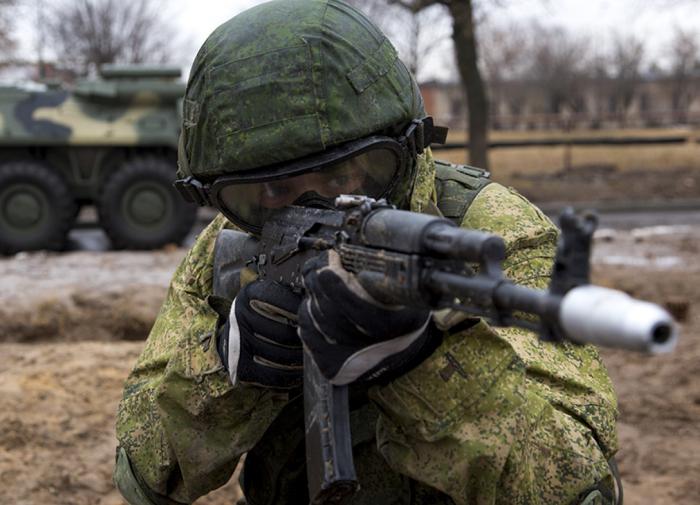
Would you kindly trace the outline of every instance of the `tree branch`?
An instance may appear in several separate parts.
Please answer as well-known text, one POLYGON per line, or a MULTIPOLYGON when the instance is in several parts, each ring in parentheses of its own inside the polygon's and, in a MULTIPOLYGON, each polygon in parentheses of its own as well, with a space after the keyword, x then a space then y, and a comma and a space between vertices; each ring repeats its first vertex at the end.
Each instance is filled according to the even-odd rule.
POLYGON ((388 0, 388 4, 399 6, 413 13, 417 13, 426 8, 436 4, 441 4, 445 5, 448 3, 444 0, 388 0))

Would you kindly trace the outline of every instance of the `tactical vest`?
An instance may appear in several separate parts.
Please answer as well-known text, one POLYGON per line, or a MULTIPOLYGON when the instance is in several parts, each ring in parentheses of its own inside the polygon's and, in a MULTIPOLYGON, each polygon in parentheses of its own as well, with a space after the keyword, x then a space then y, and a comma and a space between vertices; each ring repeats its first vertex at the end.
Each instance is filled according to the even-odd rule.
MULTIPOLYGON (((301 397, 293 398, 256 445, 247 455, 241 483, 249 505, 287 505, 308 503, 304 447, 303 402, 301 397)), ((454 503, 446 495, 391 470, 376 449, 374 430, 378 413, 370 402, 358 400, 351 414, 351 429, 353 436, 353 449, 358 477, 362 483, 362 490, 349 503, 353 505, 388 503, 411 505, 433 504, 437 505, 454 503)), ((437 207, 442 215, 460 225, 469 207, 481 190, 491 182, 488 172, 477 168, 436 161, 436 179, 437 207)), ((232 230, 222 230, 215 244, 213 293, 216 298, 232 300, 241 287, 241 272, 257 249, 257 240, 250 235, 232 230)))

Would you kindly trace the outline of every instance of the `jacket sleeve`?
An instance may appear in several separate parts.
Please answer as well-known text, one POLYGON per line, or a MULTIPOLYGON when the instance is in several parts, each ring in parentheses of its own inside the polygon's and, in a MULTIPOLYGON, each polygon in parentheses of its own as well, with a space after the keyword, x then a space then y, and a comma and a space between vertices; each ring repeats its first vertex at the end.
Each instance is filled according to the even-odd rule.
MULTIPOLYGON (((415 369, 386 386, 373 388, 371 396, 382 412, 378 426, 378 447, 394 469, 447 493, 458 504, 476 503, 531 504, 570 503, 583 490, 609 475, 607 461, 617 449, 615 422, 617 411, 615 394, 607 373, 595 349, 589 346, 543 343, 532 333, 517 329, 493 329, 482 321, 457 313, 444 312, 436 315, 436 324, 446 329, 443 343, 432 356, 415 369)), ((493 182, 480 192, 464 217, 462 226, 496 233, 503 237, 507 246, 506 275, 517 283, 536 288, 546 289, 554 257, 557 234, 556 228, 539 210, 514 191, 493 182)))
POLYGON ((232 385, 217 353, 215 338, 217 315, 206 302, 212 290, 213 252, 216 237, 227 221, 220 215, 204 231, 174 274, 167 296, 142 352, 127 380, 118 410, 116 431, 120 449, 126 453, 134 473, 152 492, 180 503, 187 503, 228 482, 240 456, 254 445, 286 400, 273 392, 252 386, 232 385))

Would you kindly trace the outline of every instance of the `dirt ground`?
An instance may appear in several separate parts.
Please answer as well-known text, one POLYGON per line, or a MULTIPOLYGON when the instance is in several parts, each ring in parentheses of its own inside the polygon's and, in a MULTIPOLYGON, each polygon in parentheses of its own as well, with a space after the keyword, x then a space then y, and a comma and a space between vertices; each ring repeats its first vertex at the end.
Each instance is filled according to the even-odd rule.
MULTIPOLYGON (((165 294, 168 279, 185 252, 179 249, 147 253, 112 253, 22 254, 0 262, 0 503, 23 505, 116 505, 122 503, 110 480, 114 454, 114 417, 123 381, 142 347, 142 341, 165 294)), ((596 281, 669 306, 682 321, 682 338, 676 352, 669 356, 651 357, 606 350, 604 356, 620 397, 620 463, 628 504, 696 504, 700 502, 700 377, 700 227, 680 226, 624 231, 603 230, 598 233, 594 257, 596 281)), ((197 503, 222 505, 235 503, 237 494, 234 482, 197 503)))
POLYGON ((603 357, 617 389, 620 413, 619 432, 621 449, 618 457, 625 488, 625 498, 627 504, 700 504, 700 380, 700 229, 691 227, 655 227, 626 233, 600 234, 595 259, 594 279, 597 283, 624 290, 634 296, 666 305, 681 322, 681 338, 675 352, 666 356, 649 357, 620 351, 604 350, 603 357))

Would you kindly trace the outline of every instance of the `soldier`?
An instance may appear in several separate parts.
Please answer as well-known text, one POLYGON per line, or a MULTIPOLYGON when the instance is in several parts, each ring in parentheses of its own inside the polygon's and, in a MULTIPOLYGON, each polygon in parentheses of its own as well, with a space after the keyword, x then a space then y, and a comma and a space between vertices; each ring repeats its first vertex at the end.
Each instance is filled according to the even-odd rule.
POLYGON ((433 161, 430 150, 417 147, 430 139, 415 132, 429 131, 418 87, 388 40, 365 16, 339 0, 274 0, 238 15, 214 31, 196 57, 187 88, 179 158, 180 174, 194 192, 223 212, 203 232, 175 274, 165 302, 142 353, 126 383, 117 421, 116 485, 131 505, 190 503, 228 481, 243 454, 247 454, 241 482, 248 504, 307 503, 301 410, 302 340, 326 375, 338 384, 351 383, 354 392, 351 418, 355 459, 362 488, 350 503, 613 504, 614 487, 608 462, 616 451, 616 396, 595 348, 540 342, 535 334, 515 329, 493 329, 481 320, 450 312, 433 313, 385 306, 372 299, 330 255, 307 266, 304 300, 279 284, 256 280, 240 250, 226 260, 239 265, 238 273, 214 294, 214 242, 221 229, 236 227, 256 236, 270 211, 287 204, 327 207, 339 193, 352 193, 387 198, 402 209, 444 215, 462 226, 500 234, 507 243, 506 275, 525 286, 546 288, 556 244, 557 230, 542 213, 514 191, 491 182, 483 170, 433 161))

